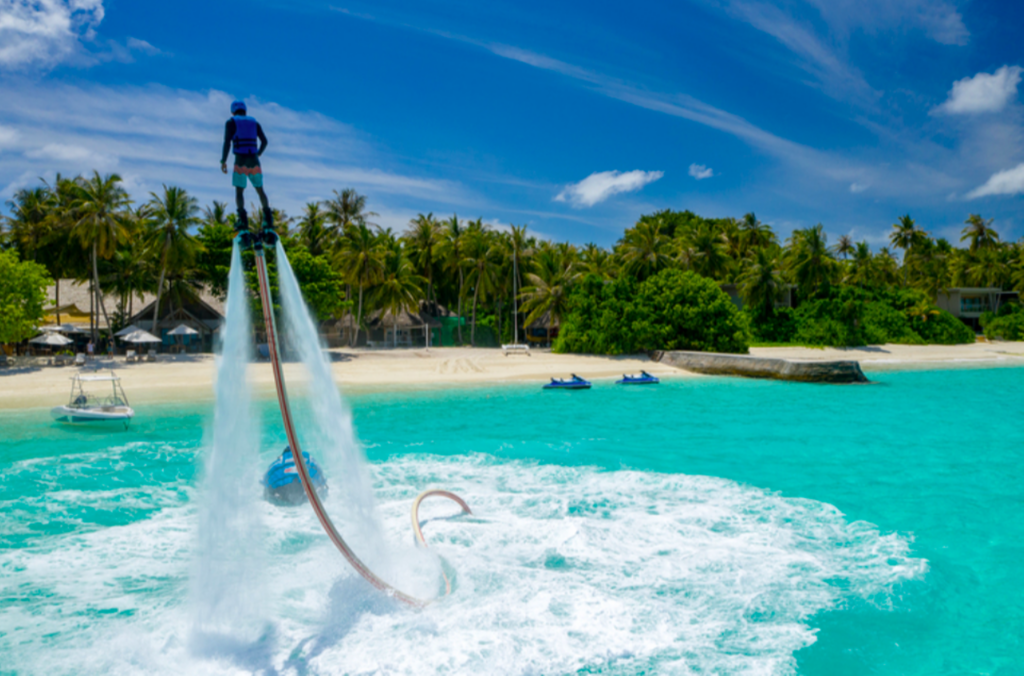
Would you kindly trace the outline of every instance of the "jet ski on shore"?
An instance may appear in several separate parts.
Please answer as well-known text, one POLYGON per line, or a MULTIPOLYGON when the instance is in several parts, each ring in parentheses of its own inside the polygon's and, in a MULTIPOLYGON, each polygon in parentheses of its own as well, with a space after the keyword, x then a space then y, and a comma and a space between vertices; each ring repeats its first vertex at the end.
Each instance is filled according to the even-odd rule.
POLYGON ((591 389, 591 382, 584 379, 573 373, 569 380, 552 378, 550 383, 543 386, 543 389, 565 389, 569 390, 586 389, 591 389))

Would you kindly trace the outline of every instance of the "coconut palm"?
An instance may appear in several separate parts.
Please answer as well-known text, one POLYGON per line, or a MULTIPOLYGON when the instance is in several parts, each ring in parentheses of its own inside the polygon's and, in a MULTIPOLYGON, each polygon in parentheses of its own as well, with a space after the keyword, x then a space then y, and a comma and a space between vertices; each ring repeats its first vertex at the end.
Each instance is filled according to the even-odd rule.
POLYGON ((844 283, 863 287, 867 287, 873 285, 874 267, 874 258, 871 252, 870 247, 866 241, 862 241, 855 244, 853 250, 853 257, 845 273, 844 283))
POLYGON ((775 304, 781 297, 785 289, 784 283, 780 269, 778 252, 768 247, 754 249, 749 255, 750 259, 749 263, 739 280, 739 290, 745 306, 750 308, 756 316, 769 317, 774 313, 775 304))
POLYGON ((993 219, 984 220, 979 214, 971 214, 965 222, 968 225, 962 231, 962 235, 960 241, 970 240, 969 252, 973 254, 980 249, 986 249, 991 248, 997 245, 999 241, 999 234, 991 227, 993 219))
POLYGON ((718 280, 723 280, 731 267, 732 262, 728 253, 728 241, 725 235, 715 223, 706 221, 695 228, 683 234, 680 241, 684 259, 690 268, 702 276, 718 280))
POLYGON ((364 223, 351 226, 338 254, 338 261, 343 278, 349 283, 358 287, 359 291, 355 332, 352 345, 358 342, 358 336, 362 320, 364 292, 379 280, 383 271, 383 258, 385 253, 380 238, 364 223))
POLYGON ((394 344, 397 348, 397 332, 399 316, 403 311, 418 307, 419 300, 422 295, 422 285, 426 280, 416 273, 415 269, 399 242, 392 240, 383 252, 379 284, 374 288, 374 303, 383 310, 390 312, 393 322, 394 344))
POLYGON ((525 324, 529 325, 549 314, 548 336, 550 340, 550 326, 560 323, 566 307, 569 293, 572 287, 579 278, 579 272, 575 270, 572 262, 561 260, 553 249, 541 249, 534 263, 535 272, 526 274, 528 285, 521 292, 520 299, 524 301, 522 310, 527 313, 525 324))
POLYGON ((674 246, 671 239, 662 233, 657 222, 642 221, 626 231, 617 249, 622 259, 624 271, 635 276, 641 281, 673 265, 674 246))
POLYGON ((403 237, 410 247, 409 257, 419 275, 427 280, 427 301, 437 304, 434 294, 434 274, 437 261, 436 256, 436 251, 441 238, 441 226, 431 212, 426 215, 421 213, 409 222, 409 227, 403 237))
MULTIPOLYGON (((93 177, 79 181, 75 206, 78 218, 73 231, 83 248, 91 250, 92 273, 95 296, 109 329, 110 325, 99 283, 98 258, 110 259, 127 234, 124 219, 124 211, 131 201, 127 193, 121 185, 123 179, 116 173, 101 177, 98 171, 93 171, 93 177)), ((94 325, 93 330, 93 341, 98 341, 98 331, 94 325)))
POLYGON ((160 253, 160 274, 156 294, 151 331, 159 337, 158 323, 161 298, 168 267, 175 269, 192 264, 200 248, 199 242, 188 231, 200 222, 198 202, 181 187, 163 185, 163 195, 150 192, 151 198, 147 205, 149 229, 147 239, 152 251, 160 253))
POLYGON ((380 214, 366 210, 367 197, 359 194, 354 188, 345 188, 339 194, 338 190, 333 191, 334 198, 323 201, 327 222, 335 227, 339 234, 344 234, 349 228, 362 225, 371 226, 376 225, 367 220, 380 214))
POLYGON ((1010 276, 1008 267, 1001 252, 997 249, 991 248, 980 248, 974 255, 968 257, 969 262, 966 270, 968 281, 973 285, 984 287, 1002 288, 1004 282, 1010 276))
POLYGON ((790 238, 790 267, 801 294, 805 298, 811 296, 820 289, 830 283, 835 262, 827 245, 827 238, 822 224, 810 228, 794 230, 790 238))
POLYGON ((298 240, 313 256, 320 256, 333 250, 336 242, 336 234, 332 228, 327 227, 327 214, 321 210, 321 204, 317 202, 309 202, 304 207, 304 212, 298 223, 298 240))
POLYGON ((610 252, 592 243, 584 246, 581 256, 581 272, 585 274, 593 274, 605 280, 611 279, 615 276, 616 270, 614 258, 610 252))
POLYGON ((459 343, 463 343, 462 326, 462 302, 464 297, 465 279, 465 259, 464 248, 466 231, 461 225, 456 213, 451 218, 445 221, 442 227, 440 240, 436 246, 435 253, 442 267, 449 275, 458 277, 457 297, 459 322, 457 327, 459 343))
POLYGON ((844 261, 848 258, 849 254, 853 253, 855 249, 855 245, 850 235, 845 234, 838 237, 835 249, 836 254, 843 256, 844 261))
POLYGON ((909 267, 910 257, 915 246, 920 242, 922 238, 927 237, 927 233, 917 227, 915 222, 908 214, 899 218, 898 222, 892 225, 894 230, 890 235, 890 241, 893 246, 903 250, 903 257, 904 287, 909 284, 909 267))
POLYGON ((229 225, 229 217, 226 203, 217 201, 214 201, 211 207, 207 207, 203 208, 203 215, 202 219, 204 224, 212 226, 221 225, 229 225))
POLYGON ((745 249, 759 248, 777 243, 777 238, 770 226, 759 221, 754 213, 751 212, 746 214, 739 223, 739 228, 743 236, 745 249))
POLYGON ((465 242, 464 246, 465 256, 466 281, 473 289, 473 296, 471 320, 471 337, 470 344, 475 347, 475 333, 478 303, 494 293, 498 269, 501 263, 500 244, 495 240, 494 233, 483 226, 482 221, 479 220, 471 223, 465 234, 465 242))

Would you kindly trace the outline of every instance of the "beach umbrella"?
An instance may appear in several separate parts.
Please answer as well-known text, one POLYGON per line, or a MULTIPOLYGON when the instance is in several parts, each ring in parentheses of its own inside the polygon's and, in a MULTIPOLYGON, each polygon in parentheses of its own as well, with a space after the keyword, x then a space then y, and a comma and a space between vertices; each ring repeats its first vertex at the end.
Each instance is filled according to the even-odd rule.
POLYGON ((113 335, 120 338, 141 330, 139 327, 133 324, 130 324, 113 335))
POLYGON ((184 324, 180 324, 172 330, 167 333, 167 335, 176 336, 182 336, 197 335, 200 333, 198 331, 184 324))
POLYGON ((62 347, 75 342, 55 332, 48 332, 34 338, 28 342, 39 345, 44 345, 52 347, 62 347))
POLYGON ((146 331, 140 329, 127 335, 122 336, 122 340, 129 343, 162 343, 161 339, 146 331))

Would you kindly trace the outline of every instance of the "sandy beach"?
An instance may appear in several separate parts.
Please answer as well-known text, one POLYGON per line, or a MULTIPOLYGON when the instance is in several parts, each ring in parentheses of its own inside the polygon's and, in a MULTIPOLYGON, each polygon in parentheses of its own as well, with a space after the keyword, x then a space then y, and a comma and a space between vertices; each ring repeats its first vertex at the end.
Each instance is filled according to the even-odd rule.
MULTIPOLYGON (((523 381, 542 383, 552 377, 568 377, 572 372, 590 379, 612 378, 645 370, 660 377, 703 377, 638 356, 618 357, 555 354, 538 350, 529 355, 503 355, 499 349, 465 348, 381 350, 334 350, 333 372, 340 385, 350 391, 404 388, 423 389, 440 386, 469 385, 523 381)), ((850 359, 859 361, 866 372, 906 368, 944 368, 994 366, 1024 366, 1024 343, 980 343, 968 345, 942 346, 883 345, 849 349, 773 348, 751 348, 751 355, 803 361, 850 359)), ((162 355, 156 363, 125 364, 123 358, 98 360, 90 368, 116 371, 132 403, 213 399, 216 364, 212 354, 181 357, 162 355)), ((0 409, 47 407, 65 403, 70 387, 70 378, 79 370, 73 367, 14 368, 0 372, 0 409)), ((249 376, 257 396, 273 396, 273 375, 267 362, 252 364, 249 376)), ((300 364, 285 364, 285 373, 290 383, 300 383, 306 377, 300 364)))

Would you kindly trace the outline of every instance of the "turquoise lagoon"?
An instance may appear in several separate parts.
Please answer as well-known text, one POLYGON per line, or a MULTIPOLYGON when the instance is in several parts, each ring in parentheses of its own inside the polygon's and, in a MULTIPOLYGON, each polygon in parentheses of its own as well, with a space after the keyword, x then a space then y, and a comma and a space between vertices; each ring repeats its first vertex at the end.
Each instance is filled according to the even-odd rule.
MULTIPOLYGON (((320 531, 308 508, 271 508, 253 485, 251 505, 265 528, 246 553, 264 572, 245 582, 260 629, 254 634, 197 633, 190 581, 198 565, 195 543, 204 442, 212 422, 209 402, 142 407, 128 432, 96 432, 53 425, 43 409, 0 414, 0 674, 200 673, 789 674, 1024 674, 1024 528, 1021 459, 1024 454, 1024 369, 996 368, 873 373, 874 385, 836 387, 727 379, 677 379, 655 387, 622 388, 603 381, 584 392, 543 392, 535 385, 357 394, 348 400, 370 465, 385 539, 409 545, 408 507, 418 491, 433 486, 452 488, 469 500, 477 515, 459 519, 445 502, 424 505, 428 541, 455 576, 454 594, 418 613, 398 607, 354 577, 320 531)), ((273 402, 260 402, 263 447, 252 451, 253 469, 265 467, 285 442, 273 402)))

